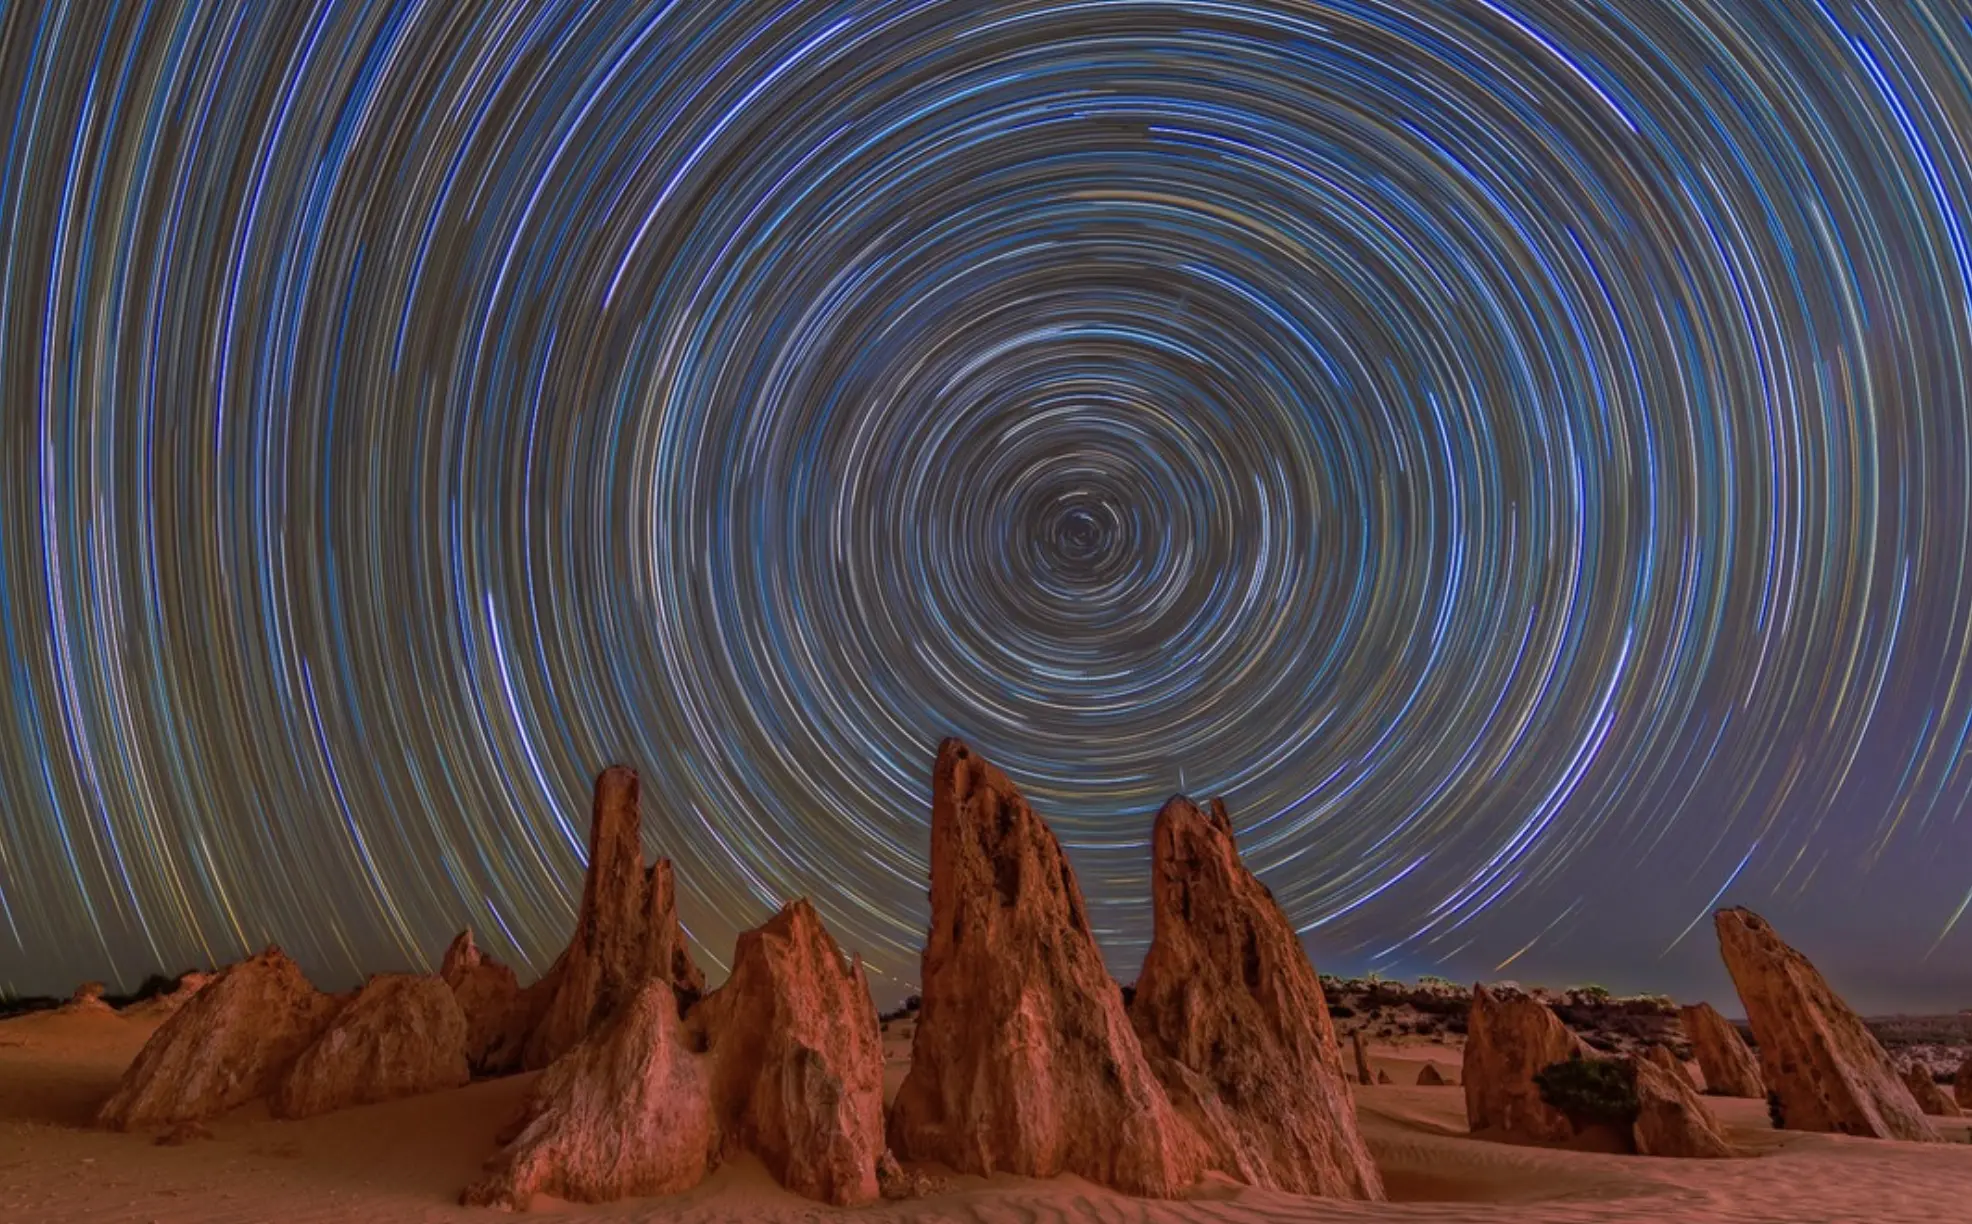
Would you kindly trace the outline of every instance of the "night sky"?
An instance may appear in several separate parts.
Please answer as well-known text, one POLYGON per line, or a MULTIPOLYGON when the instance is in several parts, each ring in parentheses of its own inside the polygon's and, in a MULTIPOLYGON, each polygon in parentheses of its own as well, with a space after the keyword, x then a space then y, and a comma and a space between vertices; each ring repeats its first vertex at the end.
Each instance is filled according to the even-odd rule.
POLYGON ((1717 903, 1758 908, 1867 1009, 1972 1006, 1972 22, 1947 0, 1011 0, 952 2, 17 0, 0 6, 0 986, 27 993, 227 961, 277 940, 325 987, 435 959, 459 926, 531 977, 566 943, 579 891, 591 777, 612 761, 642 772, 647 850, 678 861, 682 916, 709 966, 786 898, 809 895, 888 1003, 914 983, 926 912, 929 771, 936 742, 957 733, 1010 772, 1068 845, 1117 976, 1133 978, 1149 934, 1149 822, 1172 791, 1227 797, 1246 853, 1327 970, 1608 985, 1732 1001, 1706 918, 1717 903))

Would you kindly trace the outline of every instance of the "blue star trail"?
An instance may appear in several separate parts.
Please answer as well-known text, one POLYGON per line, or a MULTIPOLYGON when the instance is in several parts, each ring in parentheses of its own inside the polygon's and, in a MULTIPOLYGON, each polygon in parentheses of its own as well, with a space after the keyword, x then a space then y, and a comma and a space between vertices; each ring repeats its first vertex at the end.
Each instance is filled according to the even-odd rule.
POLYGON ((913 983, 923 926, 930 756, 954 732, 1007 769, 1064 837, 1119 977, 1131 977, 1147 939, 1149 819, 1173 790, 1227 797, 1247 856, 1328 968, 1570 974, 1668 986, 1718 972, 1692 925, 1715 899, 1756 904, 1870 997, 1909 998, 1920 979, 1972 990, 1972 766, 1972 24, 1948 3, 1599 0, 676 3, 46 1, 0 5, 0 639, 0 987, 44 990, 228 960, 277 939, 323 981, 432 960, 460 925, 524 968, 545 968, 572 922, 591 777, 616 760, 642 772, 650 847, 678 860, 682 916, 711 963, 784 898, 807 894, 891 994, 913 983))

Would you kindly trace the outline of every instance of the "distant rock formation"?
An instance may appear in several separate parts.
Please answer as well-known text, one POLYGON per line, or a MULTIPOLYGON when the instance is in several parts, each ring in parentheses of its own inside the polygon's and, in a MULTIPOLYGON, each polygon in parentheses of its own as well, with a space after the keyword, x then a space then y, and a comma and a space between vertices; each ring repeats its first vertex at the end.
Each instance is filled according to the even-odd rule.
POLYGON ((729 980, 695 1009, 689 1023, 708 1034, 713 1106, 724 1156, 743 1150, 758 1154, 781 1184, 796 1193, 840 1206, 862 1205, 878 1198, 877 1164, 884 1151, 883 1057, 877 1016, 860 961, 847 962, 810 903, 797 899, 763 926, 740 935, 729 980))
POLYGON ((1758 1062, 1736 1028, 1708 1003, 1702 1002, 1680 1008, 1681 1022, 1703 1076, 1705 1092, 1712 1095, 1764 1100, 1766 1093, 1758 1062))
POLYGON ((1723 1129, 1698 1092, 1687 1080, 1662 1066, 1662 1060, 1654 1056, 1658 1050, 1670 1056, 1663 1046, 1653 1046, 1653 1057, 1628 1059, 1634 1072, 1639 1111, 1631 1132, 1637 1153, 1650 1156, 1686 1158, 1727 1158, 1738 1154, 1724 1136, 1723 1129))
POLYGON ((1968 1054, 1957 1070, 1954 1079, 1954 1101, 1964 1110, 1972 1111, 1972 1054, 1968 1054))
POLYGON ((903 1158, 941 1161, 959 1172, 1044 1177, 1070 1172, 1126 1192, 1155 1197, 1173 1197, 1195 1181, 1205 1163, 1202 1144, 1172 1107, 1147 1063, 1091 931, 1083 897, 1057 841, 1004 775, 953 738, 942 743, 934 770, 931 848, 931 928, 922 962, 922 1005, 910 1067, 888 1120, 891 1147, 903 1158))
POLYGON ((1417 1085, 1423 1087, 1437 1087, 1448 1086, 1448 1081, 1435 1063, 1427 1061, 1419 1070, 1416 1081, 1417 1085))
POLYGON ((1904 1080, 1922 1113, 1928 1116, 1957 1117, 1962 1115, 1962 1111, 1952 1098, 1945 1093, 1935 1080, 1928 1066, 1921 1062, 1914 1062, 1905 1069, 1904 1080))
POLYGON ((1368 1086, 1374 1082, 1368 1057, 1365 1039, 1361 1029, 1357 1029, 1350 1034, 1351 1043, 1358 1081, 1363 1085, 1368 1086))
POLYGON ((301 1053, 274 1092, 269 1106, 276 1117, 301 1118, 352 1106, 395 1099, 464 1085, 470 1079, 466 1056, 467 1022, 451 989, 438 977, 389 974, 373 976, 350 1003, 342 1007, 319 1037, 301 1053))
POLYGON ((715 1158, 715 1127, 705 1070, 683 1040, 675 994, 669 981, 648 980, 597 1029, 543 1073, 530 1098, 517 1136, 490 1161, 485 1175, 462 1192, 463 1204, 525 1210, 539 1194, 581 1202, 603 1202, 625 1197, 677 1193, 700 1183, 715 1158))
POLYGON ((1879 1043, 1806 958, 1782 941, 1764 920, 1744 908, 1721 910, 1714 916, 1722 954, 1752 1026, 1765 1083, 1778 1099, 1780 1124, 1789 1129, 1843 1133, 1870 1137, 1928 1141, 1938 1138, 1879 1043))
POLYGON ((1562 1143, 1573 1137, 1576 1129, 1567 1117, 1543 1100, 1534 1077, 1545 1068, 1583 1051, 1582 1045, 1547 1005, 1522 997, 1496 999, 1483 985, 1475 985, 1472 994, 1462 1075, 1470 1130, 1475 1134, 1532 1143, 1562 1143))
POLYGON ((465 1055, 471 1073, 484 1075, 499 1074, 516 1069, 525 1040, 528 1017, 515 974, 509 967, 481 953, 469 928, 456 935, 444 956, 439 976, 452 991, 466 1023, 465 1055))
POLYGON ((294 962, 276 946, 224 970, 155 1030, 97 1116, 99 1126, 124 1130, 209 1118, 273 1091, 298 1057, 330 1023, 343 1001, 315 990, 294 962))
POLYGON ((105 985, 97 980, 80 984, 61 1008, 62 1012, 71 1014, 84 1013, 114 1015, 114 1010, 103 998, 105 985))
POLYGON ((1265 886, 1241 864, 1225 805, 1215 799, 1206 810, 1181 795, 1166 802, 1154 823, 1152 856, 1153 936, 1128 1012, 1153 1070, 1210 1149, 1212 1165, 1252 1185, 1298 1193, 1362 1199, 1382 1199, 1382 1179, 1358 1132, 1336 1036, 1318 977, 1291 925, 1265 886))
POLYGON ((1685 1087, 1696 1093, 1698 1087, 1685 1064, 1670 1048, 1661 1044, 1653 1044, 1647 1047, 1644 1057, 1658 1068, 1673 1076, 1685 1087))
POLYGON ((546 978, 546 1005, 528 1035, 521 1063, 530 1069, 546 1066, 603 1021, 655 972, 691 1001, 703 992, 703 978, 691 958, 677 917, 670 862, 661 859, 647 871, 642 865, 638 775, 627 767, 611 766, 598 777, 594 793, 588 863, 575 931, 568 947, 546 978))

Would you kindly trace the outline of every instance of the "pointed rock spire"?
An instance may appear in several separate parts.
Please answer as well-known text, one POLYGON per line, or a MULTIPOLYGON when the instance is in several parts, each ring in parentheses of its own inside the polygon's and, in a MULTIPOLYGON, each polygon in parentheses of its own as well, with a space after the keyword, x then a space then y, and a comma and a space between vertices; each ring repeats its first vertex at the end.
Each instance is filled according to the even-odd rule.
POLYGON ((1548 1006, 1524 997, 1497 999, 1482 985, 1474 985, 1470 1007, 1463 1075, 1469 1129, 1475 1134, 1491 1132, 1493 1137, 1531 1143, 1560 1143, 1572 1138, 1576 1131, 1566 1115, 1543 1100, 1534 1077, 1545 1068, 1584 1051, 1582 1045, 1548 1006))
POLYGON ((550 976, 542 1011, 527 1038, 522 1064, 531 1069, 545 1066, 574 1045, 632 995, 658 960, 668 966, 666 978, 692 999, 702 992, 703 980, 691 958, 677 920, 670 864, 662 860, 647 873, 642 862, 638 775, 627 767, 611 766, 598 777, 593 801, 589 861, 574 936, 550 976))
POLYGON ((1704 1080, 1705 1091, 1712 1095, 1764 1100, 1766 1091, 1757 1061, 1737 1029, 1708 1003, 1702 1002, 1680 1008, 1681 1021, 1704 1080))
POLYGON ((1789 1129, 1832 1132, 1871 1137, 1929 1141, 1938 1139, 1880 1044, 1805 957, 1782 941, 1766 921, 1742 907, 1718 911, 1714 918, 1722 953, 1753 1030, 1764 1082, 1777 1097, 1782 1125, 1789 1129))
POLYGON ((877 1165, 884 1151, 883 1059, 877 1015, 860 961, 848 962, 808 901, 797 899, 766 924, 740 935, 729 980, 696 1009, 690 1021, 708 1033, 714 1107, 725 1155, 745 1150, 758 1154, 781 1184, 794 1192, 840 1206, 862 1205, 878 1198, 877 1165))
POLYGON ((909 1070, 888 1122, 891 1146, 904 1158, 938 1160, 961 1172, 1046 1177, 1068 1172, 1133 1194, 1174 1196, 1194 1181, 1204 1165, 1203 1145, 1174 1109, 1150 1070, 1092 933, 1080 887, 1056 839, 1006 777, 955 738, 942 743, 934 770, 931 860, 931 928, 922 963, 922 1006, 909 1070))
POLYGON ((1206 809, 1179 795, 1164 804, 1153 829, 1153 937, 1129 1011, 1153 1070, 1211 1150, 1213 1165, 1253 1185, 1305 1194, 1381 1199, 1382 1180, 1358 1132, 1337 1039, 1316 972, 1293 929, 1269 892, 1240 862, 1224 803, 1214 800, 1206 809))
POLYGON ((1914 1061, 1905 1070, 1904 1079, 1920 1109, 1926 1116, 1953 1117, 1962 1116, 1962 1111, 1951 1096, 1947 1095, 1934 1079, 1929 1067, 1920 1061, 1914 1061))

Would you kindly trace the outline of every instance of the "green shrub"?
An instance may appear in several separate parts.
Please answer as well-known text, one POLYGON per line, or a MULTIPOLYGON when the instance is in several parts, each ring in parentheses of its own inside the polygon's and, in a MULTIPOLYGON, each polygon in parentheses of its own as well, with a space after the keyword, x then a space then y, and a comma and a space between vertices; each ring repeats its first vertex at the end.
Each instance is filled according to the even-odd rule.
POLYGON ((1589 1059, 1576 1055, 1567 1060, 1549 1065, 1536 1074, 1535 1081, 1544 1102, 1562 1112, 1578 1127, 1600 1123, 1626 1127, 1634 1123, 1640 1111, 1633 1066, 1625 1060, 1589 1059))

